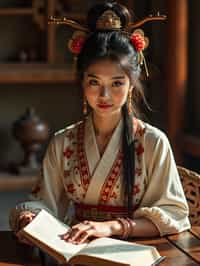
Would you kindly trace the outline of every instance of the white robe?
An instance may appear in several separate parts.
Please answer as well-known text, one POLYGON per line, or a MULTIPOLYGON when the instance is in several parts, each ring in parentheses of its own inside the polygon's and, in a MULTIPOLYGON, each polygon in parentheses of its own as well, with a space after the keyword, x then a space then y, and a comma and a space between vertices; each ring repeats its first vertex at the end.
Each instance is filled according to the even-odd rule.
MULTIPOLYGON (((103 206, 103 210, 108 208, 109 214, 107 218, 112 216, 112 211, 124 209, 124 203, 126 199, 124 191, 123 172, 122 134, 123 126, 122 119, 115 130, 102 156, 100 156, 97 144, 91 116, 90 117, 57 133, 49 145, 43 163, 42 177, 39 183, 32 191, 32 200, 18 205, 11 213, 10 218, 10 223, 13 230, 17 230, 17 225, 19 213, 23 210, 30 210, 36 212, 42 208, 45 208, 61 219, 71 223, 76 220, 76 212, 72 211, 74 206, 71 202, 75 203, 76 209, 79 207, 79 212, 83 214, 93 214, 93 220, 98 213, 98 210, 92 213, 92 209, 88 211, 87 207, 95 206, 93 207, 103 206)), ((181 184, 172 152, 167 137, 161 131, 137 119, 133 119, 133 131, 135 143, 135 180, 133 190, 133 210, 135 218, 144 217, 151 220, 157 227, 161 236, 167 234, 176 233, 190 228, 188 216, 188 207, 181 184)))

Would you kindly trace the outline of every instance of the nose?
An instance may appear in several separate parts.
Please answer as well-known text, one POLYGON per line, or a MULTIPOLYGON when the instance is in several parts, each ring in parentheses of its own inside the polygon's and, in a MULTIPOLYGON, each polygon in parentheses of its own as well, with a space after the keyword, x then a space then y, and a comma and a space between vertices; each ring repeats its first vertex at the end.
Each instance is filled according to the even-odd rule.
POLYGON ((108 87, 104 86, 102 86, 100 92, 100 96, 103 97, 109 97, 109 91, 108 87))

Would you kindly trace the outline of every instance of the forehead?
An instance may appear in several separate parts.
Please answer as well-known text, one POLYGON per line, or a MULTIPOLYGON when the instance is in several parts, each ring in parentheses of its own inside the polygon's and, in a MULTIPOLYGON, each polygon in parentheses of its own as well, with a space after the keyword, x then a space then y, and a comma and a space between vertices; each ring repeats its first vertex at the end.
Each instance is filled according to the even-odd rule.
POLYGON ((90 65, 87 69, 85 73, 84 73, 86 76, 91 74, 95 75, 99 77, 108 77, 119 76, 123 76, 128 77, 124 71, 120 66, 120 65, 115 62, 114 62, 110 60, 102 60, 90 65))

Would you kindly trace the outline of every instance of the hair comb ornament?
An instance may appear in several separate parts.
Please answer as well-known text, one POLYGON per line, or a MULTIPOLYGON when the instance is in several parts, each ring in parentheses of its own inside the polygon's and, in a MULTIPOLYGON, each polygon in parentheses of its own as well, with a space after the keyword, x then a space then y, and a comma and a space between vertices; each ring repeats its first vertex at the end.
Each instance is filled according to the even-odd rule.
POLYGON ((96 23, 96 29, 101 30, 117 30, 121 29, 121 22, 120 17, 118 17, 116 13, 111 10, 107 10, 99 17, 96 23))
MULTIPOLYGON (((96 25, 96 29, 108 30, 111 29, 120 30, 121 28, 121 21, 117 14, 111 10, 106 10, 98 19, 96 25)), ((59 18, 52 16, 48 18, 48 24, 55 24, 59 25, 63 24, 78 30, 88 33, 90 33, 90 29, 86 26, 83 26, 74 20, 68 19, 65 17, 59 18)), ((160 15, 159 11, 155 16, 151 15, 148 16, 141 20, 134 22, 129 23, 125 30, 125 31, 130 32, 139 27, 140 27, 146 23, 152 21, 161 21, 166 20, 166 16, 164 15, 160 15)))
POLYGON ((165 15, 160 15, 160 11, 159 13, 158 11, 156 15, 152 15, 152 14, 148 16, 141 20, 134 22, 130 22, 127 27, 127 31, 131 32, 132 30, 142 26, 143 25, 148 22, 153 21, 162 21, 166 20, 167 16, 165 15))
POLYGON ((59 18, 52 16, 50 16, 48 20, 48 24, 54 24, 59 25, 63 24, 75 29, 78 30, 88 33, 91 31, 88 28, 81 25, 75 21, 65 18, 67 17, 59 18))

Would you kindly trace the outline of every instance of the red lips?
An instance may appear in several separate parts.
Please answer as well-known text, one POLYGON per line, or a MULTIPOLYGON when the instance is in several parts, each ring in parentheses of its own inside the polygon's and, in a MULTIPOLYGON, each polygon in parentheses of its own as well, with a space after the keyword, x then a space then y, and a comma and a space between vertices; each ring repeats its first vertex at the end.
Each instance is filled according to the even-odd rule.
POLYGON ((100 103, 96 105, 98 106, 98 107, 103 109, 107 109, 113 107, 111 106, 113 105, 104 103, 100 103))

